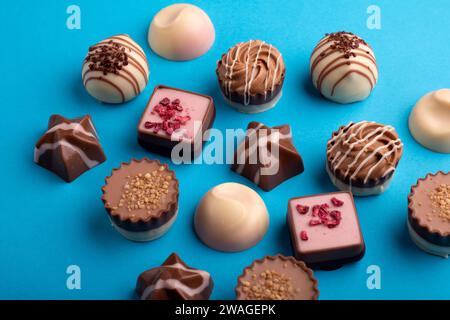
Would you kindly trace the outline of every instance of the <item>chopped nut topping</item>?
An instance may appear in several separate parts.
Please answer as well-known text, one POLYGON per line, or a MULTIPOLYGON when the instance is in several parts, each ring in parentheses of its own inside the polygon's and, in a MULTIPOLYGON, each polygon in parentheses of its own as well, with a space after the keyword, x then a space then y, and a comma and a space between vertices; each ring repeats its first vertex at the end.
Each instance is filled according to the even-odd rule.
POLYGON ((242 281, 243 290, 246 294, 248 300, 289 300, 293 299, 295 290, 292 283, 291 279, 284 274, 271 270, 266 270, 258 274, 251 274, 252 282, 246 281, 242 281))
MULTIPOLYGON (((445 219, 450 222, 450 185, 445 184, 441 184, 428 194, 428 195, 433 207, 437 209, 439 217, 445 219)), ((437 212, 434 209, 433 212, 437 212)))

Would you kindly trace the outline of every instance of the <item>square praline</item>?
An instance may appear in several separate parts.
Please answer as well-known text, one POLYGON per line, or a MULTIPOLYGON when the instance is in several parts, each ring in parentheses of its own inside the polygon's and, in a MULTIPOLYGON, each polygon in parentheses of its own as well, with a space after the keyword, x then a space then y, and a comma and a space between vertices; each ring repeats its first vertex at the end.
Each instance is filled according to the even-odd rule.
MULTIPOLYGON (((192 159, 201 153, 202 142, 206 131, 211 128, 215 118, 215 108, 213 98, 209 96, 197 93, 161 85, 157 85, 154 90, 143 113, 138 125, 138 141, 141 146, 150 151, 166 156, 170 157, 173 148, 181 142, 188 145, 192 159), (161 104, 164 99, 168 99, 171 102, 178 100, 179 104, 182 108, 175 112, 175 117, 185 118, 183 123, 170 134, 163 130, 157 130, 153 127, 148 127, 147 124, 152 123, 163 124, 164 121, 170 122, 170 120, 163 119, 158 112, 155 112, 155 107, 161 104)), ((182 152, 179 156, 184 156, 182 152)))
POLYGON ((326 269, 330 270, 338 268, 344 264, 360 260, 364 256, 365 250, 365 245, 353 197, 350 192, 335 192, 308 196, 298 197, 290 199, 288 203, 287 220, 291 236, 291 239, 294 255, 298 259, 303 261, 310 267, 316 269, 326 269), (336 216, 340 217, 337 223, 335 219, 336 216), (321 205, 323 209, 319 211, 321 205))

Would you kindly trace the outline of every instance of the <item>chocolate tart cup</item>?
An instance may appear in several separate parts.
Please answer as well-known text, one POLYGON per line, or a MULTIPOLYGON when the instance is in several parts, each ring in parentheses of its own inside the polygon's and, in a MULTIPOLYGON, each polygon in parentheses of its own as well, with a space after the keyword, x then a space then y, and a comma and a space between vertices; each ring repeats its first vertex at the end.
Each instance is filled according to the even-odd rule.
POLYGON ((244 269, 242 274, 239 276, 235 290, 237 300, 245 300, 245 293, 241 290, 242 285, 241 284, 249 273, 258 265, 263 265, 269 260, 275 261, 277 259, 283 262, 290 262, 292 263, 301 270, 306 273, 312 286, 311 295, 310 300, 318 300, 319 294, 318 286, 318 282, 314 275, 312 270, 308 268, 304 262, 297 260, 291 256, 287 257, 280 254, 274 256, 267 256, 262 259, 255 260, 252 264, 244 269))
POLYGON ((174 222, 177 216, 178 210, 179 185, 175 175, 175 172, 169 169, 167 164, 163 164, 158 160, 150 160, 146 157, 141 160, 133 159, 129 163, 122 162, 119 168, 113 169, 112 174, 105 179, 105 184, 102 188, 102 199, 107 213, 113 226, 115 227, 117 231, 130 240, 135 241, 148 241, 153 240, 163 235, 170 227, 174 222), (166 205, 158 210, 155 216, 144 219, 129 216, 127 217, 123 217, 115 211, 113 207, 108 203, 107 194, 107 187, 112 177, 118 172, 129 166, 139 163, 140 164, 144 162, 151 164, 156 164, 158 167, 163 166, 167 172, 171 173, 175 182, 174 189, 171 199, 168 200, 166 205))
POLYGON ((418 188, 428 180, 443 176, 450 176, 450 173, 445 173, 440 171, 435 174, 429 174, 424 178, 420 178, 415 185, 411 187, 411 191, 408 197, 408 215, 407 222, 408 230, 413 241, 420 248, 428 253, 446 258, 450 255, 450 231, 440 230, 431 226, 425 221, 425 217, 420 218, 414 207, 416 203, 414 198, 419 194, 418 188))

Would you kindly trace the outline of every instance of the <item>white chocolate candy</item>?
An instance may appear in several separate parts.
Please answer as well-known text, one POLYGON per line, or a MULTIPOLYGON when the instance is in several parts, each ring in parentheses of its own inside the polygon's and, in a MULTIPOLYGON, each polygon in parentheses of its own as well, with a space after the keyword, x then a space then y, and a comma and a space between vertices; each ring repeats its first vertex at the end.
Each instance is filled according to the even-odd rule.
POLYGON ((148 34, 148 42, 153 51, 166 59, 180 61, 194 59, 206 53, 213 45, 215 38, 215 29, 209 17, 203 10, 196 6, 189 4, 174 4, 163 9, 156 14, 151 23, 148 34))
POLYGON ((241 184, 235 183, 225 183, 215 187, 206 193, 197 208, 194 220, 195 229, 198 236, 205 244, 214 249, 229 252, 235 252, 247 249, 257 244, 263 237, 267 230, 269 223, 269 218, 267 209, 261 197, 253 190, 241 184))
POLYGON ((117 35, 106 39, 89 48, 89 52, 84 61, 82 69, 82 77, 84 86, 90 95, 102 102, 114 104, 126 102, 134 98, 144 90, 148 82, 149 74, 149 68, 146 56, 142 48, 127 35, 117 35))
POLYGON ((450 89, 443 89, 426 94, 419 100, 411 113, 409 119, 409 129, 415 140, 427 148, 440 153, 450 153, 450 89))
POLYGON ((371 47, 363 40, 359 37, 349 32, 337 32, 325 36, 318 44, 311 55, 310 62, 310 70, 313 83, 323 96, 335 102, 344 104, 351 103, 363 100, 367 98, 377 83, 378 77, 378 70, 374 53, 371 47))

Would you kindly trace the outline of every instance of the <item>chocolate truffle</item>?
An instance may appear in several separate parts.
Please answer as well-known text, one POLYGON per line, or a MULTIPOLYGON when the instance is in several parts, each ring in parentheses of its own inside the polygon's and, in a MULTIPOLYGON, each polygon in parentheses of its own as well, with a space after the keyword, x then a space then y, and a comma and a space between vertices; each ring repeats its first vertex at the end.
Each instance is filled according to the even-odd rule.
POLYGON ((416 185, 412 187, 408 199, 408 228, 412 241, 421 249, 428 253, 446 258, 450 256, 450 173, 439 172, 436 174, 429 174, 423 179, 419 179, 416 185))
POLYGON ((91 96, 100 101, 113 104, 123 103, 134 98, 144 90, 148 82, 149 74, 149 68, 146 56, 142 48, 127 35, 122 34, 110 37, 90 47, 82 68, 82 77, 83 83, 86 89, 91 96))
POLYGON ((442 89, 427 94, 418 101, 409 118, 409 128, 411 133, 416 140, 418 142, 431 150, 442 153, 450 153, 450 89, 442 89))
POLYGON ((153 19, 149 28, 148 37, 148 42, 153 51, 159 55, 167 59, 180 61, 194 59, 206 53, 213 45, 215 38, 215 29, 209 17, 203 10, 196 6, 189 4, 180 3, 168 6, 157 13, 153 19))
POLYGON ((287 257, 280 255, 275 256, 268 256, 260 260, 254 261, 252 265, 244 269, 243 273, 238 279, 238 284, 235 291, 236 291, 237 300, 317 300, 319 295, 317 284, 318 283, 313 274, 312 270, 307 267, 303 262, 295 260, 293 257, 287 257))
POLYGON ((360 101, 365 99, 369 96, 376 84, 378 79, 378 69, 374 53, 371 47, 361 38, 349 32, 337 32, 328 34, 317 44, 310 58, 310 72, 313 83, 323 96, 333 101, 344 104, 360 101))
POLYGON ((67 182, 71 182, 88 170, 104 162, 106 158, 98 139, 97 133, 89 115, 73 119, 67 119, 59 115, 52 115, 49 120, 47 131, 36 144, 34 152, 34 161, 41 166, 55 173, 67 182))
POLYGON ((162 164, 157 160, 150 160, 146 158, 140 160, 133 159, 130 163, 122 163, 120 168, 113 170, 112 175, 106 178, 106 185, 102 188, 103 194, 102 199, 111 221, 116 230, 129 240, 136 241, 148 241, 156 239, 166 233, 177 217, 178 208, 179 185, 174 172, 168 169, 167 164, 162 164))
POLYGON ((363 256, 365 252, 365 245, 361 231, 358 216, 351 192, 337 192, 324 194, 301 197, 290 199, 288 204, 287 219, 291 236, 291 241, 295 257, 300 260, 304 261, 309 267, 317 269, 335 269, 341 267, 343 264, 360 260, 363 256))
POLYGON ((213 99, 209 96, 170 87, 160 85, 156 86, 138 125, 138 141, 140 145, 150 151, 172 157, 172 161, 177 157, 184 158, 187 151, 189 160, 194 158, 200 154, 203 140, 206 131, 212 127, 216 113, 213 99), (175 150, 175 146, 180 146, 175 150), (172 150, 176 153, 172 155, 172 150))
POLYGON ((238 148, 234 158, 234 163, 231 168, 234 171, 250 180, 266 191, 271 190, 286 180, 291 178, 303 172, 304 168, 302 159, 300 155, 293 144, 292 139, 291 129, 289 125, 283 125, 270 128, 259 122, 250 122, 247 128, 247 133, 245 139, 238 148))
POLYGON ((218 61, 216 72, 221 90, 226 101, 233 107, 239 111, 245 113, 259 113, 274 107, 281 97, 282 93, 282 88, 285 76, 285 65, 281 53, 272 45, 260 40, 251 40, 247 42, 240 43, 233 47, 225 54, 223 54, 220 61, 218 61))
POLYGON ((214 249, 222 251, 231 252, 243 251, 257 244, 263 237, 267 230, 269 222, 268 212, 264 202, 260 196, 253 190, 243 185, 235 183, 224 183, 213 188, 207 192, 200 202, 195 213, 194 223, 196 232, 198 236, 205 244, 214 249))
POLYGON ((350 122, 348 125, 340 127, 338 131, 334 132, 327 145, 327 162, 326 169, 334 185, 339 189, 344 191, 349 190, 355 195, 360 196, 366 196, 378 194, 384 192, 393 177, 395 171, 403 152, 403 145, 397 133, 393 127, 380 124, 374 122, 363 121, 356 123, 350 122))
POLYGON ((213 290, 213 281, 209 273, 205 271, 188 267, 179 257, 176 253, 172 253, 161 266, 145 271, 139 275, 136 286, 136 292, 141 300, 208 300, 213 290))

